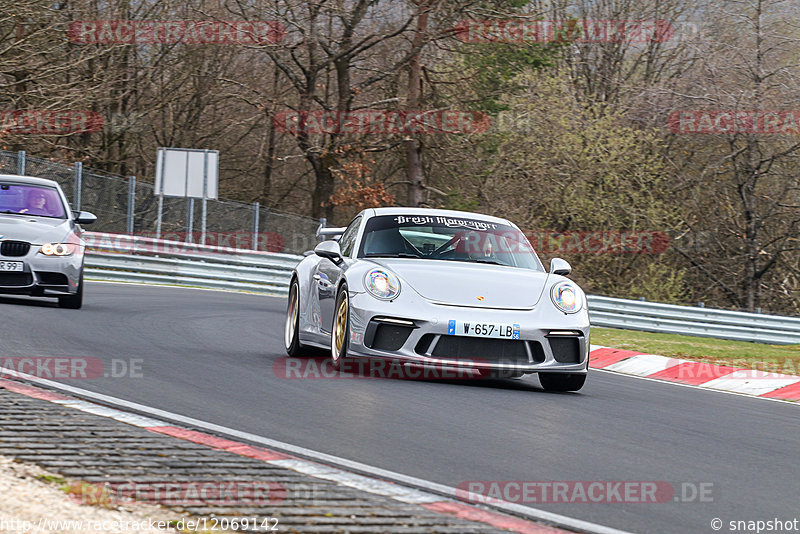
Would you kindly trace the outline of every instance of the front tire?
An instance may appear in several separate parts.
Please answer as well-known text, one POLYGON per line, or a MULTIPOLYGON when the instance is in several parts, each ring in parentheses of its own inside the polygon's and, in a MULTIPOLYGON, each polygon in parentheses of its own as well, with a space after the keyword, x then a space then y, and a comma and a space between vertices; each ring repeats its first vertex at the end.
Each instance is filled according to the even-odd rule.
POLYGON ((581 374, 539 373, 538 376, 542 387, 547 391, 560 392, 577 391, 581 389, 585 383, 587 374, 581 374))
POLYGON ((331 335, 331 350, 332 366, 339 371, 342 367, 342 363, 347 354, 347 350, 349 335, 349 314, 350 310, 348 293, 346 284, 342 285, 337 295, 335 311, 331 335))
POLYGON ((75 294, 58 297, 58 301, 59 307, 69 309, 79 309, 82 307, 84 279, 83 278, 83 272, 81 271, 78 288, 75 294))
POLYGON ((300 300, 299 283, 296 277, 291 282, 287 310, 284 339, 286 352, 291 357, 299 357, 303 347, 299 341, 299 316, 300 300))

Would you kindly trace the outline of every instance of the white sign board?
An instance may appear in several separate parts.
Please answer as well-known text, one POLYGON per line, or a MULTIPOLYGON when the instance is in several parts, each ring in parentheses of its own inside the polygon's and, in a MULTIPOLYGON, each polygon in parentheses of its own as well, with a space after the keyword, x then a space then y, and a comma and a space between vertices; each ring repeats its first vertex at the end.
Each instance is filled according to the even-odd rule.
POLYGON ((171 148, 159 148, 157 154, 155 184, 156 193, 168 196, 196 198, 217 199, 219 153, 215 150, 183 149, 171 148))

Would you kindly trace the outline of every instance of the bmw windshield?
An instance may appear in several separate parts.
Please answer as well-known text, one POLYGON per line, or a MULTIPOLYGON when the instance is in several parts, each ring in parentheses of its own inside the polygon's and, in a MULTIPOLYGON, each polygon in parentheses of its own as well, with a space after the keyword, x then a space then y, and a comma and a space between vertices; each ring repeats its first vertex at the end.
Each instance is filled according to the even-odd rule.
POLYGON ((360 258, 410 258, 490 264, 544 271, 543 267, 524 234, 512 226, 477 219, 426 215, 386 215, 371 218, 367 221, 358 256, 360 258))
POLYGON ((4 183, 0 185, 0 214, 14 214, 66 219, 66 212, 58 191, 54 188, 34 185, 4 183))

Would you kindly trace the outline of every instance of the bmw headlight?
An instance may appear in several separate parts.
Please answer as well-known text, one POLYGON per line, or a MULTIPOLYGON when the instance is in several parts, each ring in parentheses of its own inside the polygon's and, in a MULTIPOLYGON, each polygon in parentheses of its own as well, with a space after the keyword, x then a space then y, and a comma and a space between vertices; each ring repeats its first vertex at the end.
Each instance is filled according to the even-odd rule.
POLYGON ((560 310, 566 313, 576 313, 582 309, 582 298, 577 288, 569 282, 561 282, 552 286, 551 293, 551 298, 556 307, 560 310))
POLYGON ((47 256, 67 256, 72 255, 75 251, 76 245, 65 243, 47 243, 43 245, 42 244, 40 252, 47 256))
POLYGON ((365 286, 371 295, 382 300, 391 300, 397 297, 400 292, 400 283, 398 278, 393 274, 382 269, 376 268, 366 273, 365 278, 365 286))

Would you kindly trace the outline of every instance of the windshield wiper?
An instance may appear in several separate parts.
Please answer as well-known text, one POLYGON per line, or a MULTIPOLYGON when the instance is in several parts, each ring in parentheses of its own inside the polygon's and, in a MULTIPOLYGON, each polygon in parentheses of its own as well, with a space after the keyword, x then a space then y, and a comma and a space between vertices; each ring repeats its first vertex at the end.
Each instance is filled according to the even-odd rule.
POLYGON ((486 258, 472 258, 468 259, 448 258, 439 258, 444 259, 448 261, 453 261, 473 263, 480 263, 485 264, 505 266, 509 266, 508 264, 502 263, 495 260, 490 259, 486 258))
POLYGON ((421 256, 412 253, 404 252, 400 252, 396 253, 371 253, 365 254, 364 258, 421 258, 421 256))

